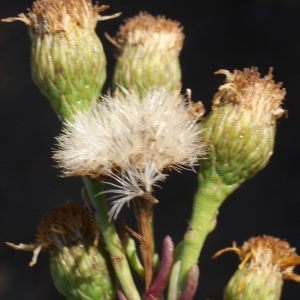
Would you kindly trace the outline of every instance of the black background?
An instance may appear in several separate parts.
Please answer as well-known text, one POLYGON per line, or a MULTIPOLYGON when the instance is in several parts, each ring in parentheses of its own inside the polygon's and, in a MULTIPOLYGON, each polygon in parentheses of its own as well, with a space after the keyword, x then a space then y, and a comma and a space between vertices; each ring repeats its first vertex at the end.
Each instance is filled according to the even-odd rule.
MULTIPOLYGON (((183 75, 183 90, 191 87, 194 100, 202 100, 208 110, 212 96, 225 77, 212 74, 219 69, 242 69, 246 67, 257 66, 263 75, 268 72, 270 66, 274 67, 274 77, 276 81, 283 81, 287 92, 284 108, 288 110, 288 117, 279 120, 274 154, 268 166, 229 197, 221 207, 216 230, 208 238, 203 250, 200 262, 201 275, 196 300, 222 300, 222 289, 238 265, 238 257, 231 252, 212 261, 211 256, 218 250, 231 245, 234 239, 239 244, 253 236, 266 234, 285 239, 300 251, 300 122, 300 74, 300 1, 285 0, 237 1, 207 0, 203 1, 131 0, 124 1, 110 0, 104 3, 111 7, 107 14, 122 11, 123 15, 118 19, 102 22, 96 28, 104 45, 108 61, 108 80, 106 88, 110 86, 111 71, 114 63, 111 44, 102 37, 104 32, 114 35, 123 20, 143 10, 155 15, 162 14, 184 25, 185 43, 180 57, 183 75)), ((26 26, 20 22, 0 23, 0 177, 0 300, 40 300, 65 299, 56 292, 51 280, 46 253, 40 255, 37 265, 32 268, 27 267, 32 255, 28 252, 19 252, 4 246, 5 241, 29 243, 34 241, 35 228, 44 213, 69 199, 81 203, 80 191, 82 180, 61 178, 51 158, 51 149, 60 130, 60 124, 49 104, 33 83, 30 74, 30 42, 26 26)), ((196 188, 196 175, 190 171, 179 174, 173 173, 163 185, 164 189, 158 192, 159 203, 155 208, 155 226, 158 249, 164 236, 169 234, 178 244, 184 233, 191 209, 193 194, 196 188)), ((0 1, 0 18, 15 16, 33 5, 29 0, 0 1)), ((299 299, 300 284, 285 281, 282 299, 287 300, 299 299)), ((122 214, 127 215, 125 207, 122 214)))

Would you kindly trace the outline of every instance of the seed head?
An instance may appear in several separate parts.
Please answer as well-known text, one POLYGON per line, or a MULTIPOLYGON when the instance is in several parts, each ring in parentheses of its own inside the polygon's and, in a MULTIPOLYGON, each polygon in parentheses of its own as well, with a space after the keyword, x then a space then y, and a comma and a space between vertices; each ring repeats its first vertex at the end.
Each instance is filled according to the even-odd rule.
POLYGON ((53 156, 65 176, 85 176, 101 180, 112 180, 112 186, 122 188, 109 190, 117 195, 112 213, 116 212, 116 216, 122 205, 132 199, 145 193, 150 193, 157 182, 165 179, 167 171, 193 167, 204 154, 204 145, 199 137, 202 130, 197 118, 189 114, 187 105, 183 96, 162 89, 146 91, 142 102, 135 92, 131 93, 123 89, 122 93, 117 93, 113 98, 109 95, 103 96, 100 102, 95 105, 90 113, 78 113, 72 122, 66 122, 62 133, 57 139, 58 147, 53 156))

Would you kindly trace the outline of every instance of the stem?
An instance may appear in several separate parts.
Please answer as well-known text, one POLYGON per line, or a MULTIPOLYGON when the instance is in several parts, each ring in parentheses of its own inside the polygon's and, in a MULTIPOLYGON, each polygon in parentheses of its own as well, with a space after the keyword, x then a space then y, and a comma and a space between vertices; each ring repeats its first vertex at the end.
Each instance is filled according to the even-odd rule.
POLYGON ((154 267, 153 260, 154 252, 153 229, 153 205, 154 204, 143 198, 139 197, 134 200, 134 207, 135 215, 137 220, 138 228, 138 233, 141 237, 140 246, 140 250, 145 271, 145 288, 147 291, 152 282, 154 273, 154 267))
POLYGON ((199 268, 197 264, 193 264, 187 275, 187 280, 185 289, 181 295, 178 299, 179 300, 192 300, 196 292, 198 284, 199 278, 199 274, 200 272, 199 268))
POLYGON ((143 297, 143 300, 156 300, 160 299, 163 293, 164 289, 168 282, 170 274, 172 268, 174 251, 174 244, 169 235, 164 238, 161 258, 161 262, 159 270, 152 284, 148 290, 146 292, 143 297))
POLYGON ((132 267, 134 271, 138 274, 141 279, 144 280, 145 276, 145 271, 143 266, 140 260, 137 250, 135 240, 129 236, 126 248, 126 254, 131 267, 132 267))
POLYGON ((119 282, 123 291, 125 295, 128 300, 140 300, 141 298, 137 290, 134 282, 132 276, 129 265, 123 250, 122 245, 116 230, 113 222, 108 220, 108 207, 104 196, 98 194, 103 190, 103 186, 101 182, 93 180, 84 176, 83 178, 87 191, 88 195, 93 206, 96 211, 95 216, 97 222, 101 230, 105 244, 109 253, 111 260, 113 266, 119 282))
POLYGON ((187 275, 193 264, 198 264, 198 260, 205 241, 209 233, 214 230, 216 223, 216 219, 219 208, 229 194, 230 194, 240 185, 227 185, 223 183, 220 177, 213 176, 207 180, 202 177, 200 172, 199 177, 199 187, 195 194, 191 219, 183 240, 178 248, 182 250, 181 251, 179 258, 182 262, 179 278, 178 289, 179 296, 184 291, 186 284, 187 275))
POLYGON ((179 274, 181 266, 181 261, 179 260, 177 260, 174 264, 172 268, 172 270, 170 276, 167 299, 170 300, 177 300, 177 291, 179 276, 179 274))

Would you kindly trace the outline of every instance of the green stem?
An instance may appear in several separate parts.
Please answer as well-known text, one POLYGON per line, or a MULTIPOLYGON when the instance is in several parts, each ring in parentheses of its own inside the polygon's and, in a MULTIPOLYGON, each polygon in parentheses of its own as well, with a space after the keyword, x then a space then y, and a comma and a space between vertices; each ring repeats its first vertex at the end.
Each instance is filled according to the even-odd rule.
POLYGON ((108 220, 108 207, 105 198, 103 194, 99 194, 103 189, 103 185, 101 182, 93 180, 83 176, 83 180, 87 190, 88 195, 92 204, 96 211, 95 217, 100 227, 103 238, 111 259, 114 270, 117 276, 119 282, 125 295, 128 300, 140 300, 141 298, 137 290, 134 282, 132 276, 128 262, 126 257, 118 234, 116 230, 113 222, 108 220))
POLYGON ((169 284, 168 295, 167 299, 170 300, 177 300, 177 291, 179 276, 179 274, 181 266, 181 261, 178 260, 173 266, 170 276, 169 284))
POLYGON ((178 292, 180 296, 185 287, 187 275, 193 264, 197 263, 205 241, 209 233, 214 230, 216 223, 216 219, 219 208, 229 194, 231 194, 239 185, 235 184, 231 185, 224 184, 220 176, 212 176, 205 180, 201 173, 199 175, 199 187, 195 194, 191 219, 183 240, 178 246, 180 252, 178 260, 181 260, 181 268, 179 277, 178 292))
POLYGON ((126 254, 129 262, 131 266, 134 270, 139 276, 143 281, 145 277, 145 270, 140 260, 136 246, 135 240, 133 238, 129 237, 128 242, 126 248, 126 254))

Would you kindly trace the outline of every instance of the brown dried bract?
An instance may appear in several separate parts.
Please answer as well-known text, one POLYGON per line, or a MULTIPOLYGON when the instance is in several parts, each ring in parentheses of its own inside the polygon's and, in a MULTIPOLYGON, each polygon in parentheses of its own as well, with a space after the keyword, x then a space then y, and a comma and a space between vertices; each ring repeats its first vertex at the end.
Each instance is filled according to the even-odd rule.
POLYGON ((21 244, 17 245, 7 242, 7 245, 17 250, 33 251, 33 256, 29 265, 32 266, 36 263, 38 255, 42 251, 48 251, 79 244, 86 246, 88 244, 92 244, 97 248, 100 232, 100 230, 90 211, 85 207, 79 205, 71 201, 67 201, 62 205, 48 212, 42 219, 37 228, 36 241, 32 244, 21 244))
POLYGON ((227 103, 240 104, 249 109, 263 110, 265 112, 271 112, 274 119, 278 119, 284 114, 284 110, 280 107, 286 94, 286 90, 282 86, 282 82, 275 83, 273 79, 273 68, 269 68, 269 73, 262 78, 256 67, 246 68, 243 71, 235 70, 231 73, 227 70, 222 69, 214 73, 217 74, 222 74, 226 75, 225 83, 219 87, 219 91, 214 96, 212 102, 213 103, 212 108, 214 110, 227 103))
POLYGON ((295 248, 291 248, 289 244, 286 241, 270 236, 263 235, 265 236, 254 237, 245 242, 241 247, 237 247, 236 243, 234 242, 232 247, 226 248, 219 251, 212 257, 215 258, 222 254, 226 252, 232 251, 238 254, 242 264, 239 265, 239 269, 243 269, 245 265, 249 263, 251 268, 257 268, 262 267, 267 265, 271 267, 279 270, 285 280, 292 280, 300 283, 300 276, 294 273, 293 270, 300 262, 300 256, 297 255, 295 248))
POLYGON ((176 49, 178 53, 182 50, 183 42, 184 38, 183 29, 179 22, 168 19, 164 15, 159 15, 155 17, 145 12, 140 12, 139 14, 133 17, 126 20, 125 24, 120 26, 119 30, 115 38, 111 39, 114 44, 119 48, 126 43, 132 44, 133 46, 140 45, 151 44, 154 40, 156 41, 159 35, 163 37, 159 40, 171 49, 176 49))
POLYGON ((108 5, 93 5, 91 0, 43 0, 39 1, 35 1, 31 10, 28 9, 27 17, 24 13, 18 15, 18 17, 8 18, 0 20, 3 22, 22 21, 36 34, 55 33, 55 32, 68 31, 69 25, 71 23, 76 25, 84 29, 94 29, 98 21, 118 17, 120 13, 115 14, 111 16, 101 16, 98 14, 110 8, 108 5))

